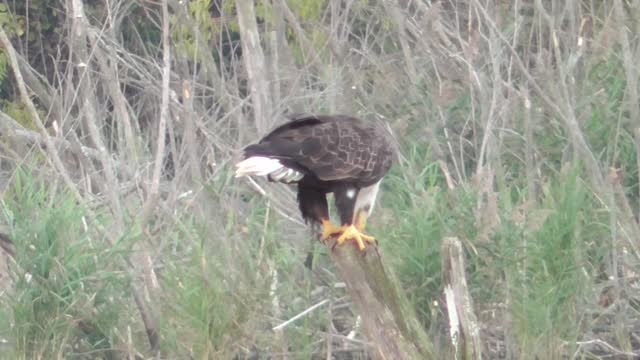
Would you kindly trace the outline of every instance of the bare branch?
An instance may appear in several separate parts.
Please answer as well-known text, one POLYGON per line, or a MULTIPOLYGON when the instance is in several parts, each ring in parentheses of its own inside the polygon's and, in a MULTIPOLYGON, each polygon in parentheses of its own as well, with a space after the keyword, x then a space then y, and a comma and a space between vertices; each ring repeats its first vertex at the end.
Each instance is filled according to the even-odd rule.
POLYGON ((640 122, 640 107, 638 89, 638 68, 637 58, 634 57, 628 35, 628 31, 625 20, 625 14, 621 0, 614 0, 614 10, 616 21, 618 25, 618 30, 623 56, 623 60, 626 74, 627 90, 629 92, 628 101, 628 105, 630 113, 630 120, 635 123, 640 122))
POLYGON ((106 61, 110 58, 115 58, 115 56, 110 55, 98 47, 98 42, 93 32, 89 32, 89 38, 92 42, 92 46, 96 49, 96 59, 100 68, 100 73, 102 80, 105 84, 110 97, 112 99, 119 121, 122 125, 124 131, 125 157, 134 164, 138 164, 138 157, 135 138, 130 114, 126 99, 119 86, 117 71, 114 69, 116 65, 106 61))
POLYGON ((27 87, 35 93, 38 99, 44 107, 50 111, 49 117, 61 122, 63 112, 62 105, 57 97, 55 91, 47 81, 37 73, 25 59, 17 53, 16 55, 17 59, 27 87))
POLYGON ((588 167, 588 174, 592 176, 593 184, 600 188, 606 186, 602 172, 584 137, 572 108, 562 109, 556 102, 552 100, 528 71, 521 58, 509 42, 500 31, 493 20, 487 12, 485 8, 478 0, 474 0, 474 2, 491 28, 511 54, 514 61, 521 73, 529 82, 529 83, 543 102, 557 114, 563 121, 574 146, 588 167))
POLYGON ((264 56, 260 42, 260 38, 257 27, 254 5, 253 1, 240 0, 236 0, 237 13, 243 52, 243 57, 245 68, 247 72, 256 128, 259 134, 266 132, 270 123, 269 120, 272 114, 272 108, 270 99, 268 95, 268 88, 264 56))
POLYGON ((31 100, 27 91, 23 77, 20 69, 15 50, 3 28, 0 27, 0 42, 7 53, 10 65, 13 70, 17 85, 23 102, 27 107, 32 119, 45 142, 47 152, 54 166, 62 177, 66 185, 78 200, 82 200, 82 197, 77 188, 71 179, 58 153, 55 148, 52 138, 48 133, 43 124, 37 111, 35 106, 31 100))
POLYGON ((87 33, 86 18, 81 0, 72 0, 72 41, 75 58, 77 64, 84 64, 84 66, 78 66, 81 73, 79 86, 80 92, 80 100, 82 103, 79 107, 84 115, 84 119, 89 135, 99 154, 100 162, 103 168, 103 173, 106 179, 106 184, 100 184, 103 192, 106 194, 115 220, 116 233, 122 233, 124 226, 123 213, 119 198, 116 192, 119 186, 114 171, 110 155, 109 155, 96 121, 98 116, 97 115, 94 92, 92 88, 92 76, 88 71, 91 62, 90 55, 87 49, 87 33))
POLYGON ((169 39, 169 29, 170 21, 167 0, 162 0, 162 34, 163 56, 162 87, 160 111, 160 119, 158 123, 158 127, 156 149, 153 172, 148 197, 143 207, 140 219, 140 223, 144 227, 148 220, 159 199, 159 193, 160 179, 164 161, 167 126, 169 119, 169 100, 171 67, 171 51, 169 39))

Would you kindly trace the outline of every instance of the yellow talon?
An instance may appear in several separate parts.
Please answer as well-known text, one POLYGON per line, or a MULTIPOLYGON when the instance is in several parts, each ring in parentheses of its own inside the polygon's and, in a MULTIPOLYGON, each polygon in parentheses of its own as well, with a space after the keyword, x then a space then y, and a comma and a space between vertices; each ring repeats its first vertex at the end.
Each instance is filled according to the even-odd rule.
POLYGON ((366 218, 363 214, 359 214, 356 219, 356 224, 348 225, 337 227, 330 222, 329 220, 325 219, 322 220, 322 231, 321 240, 324 241, 328 240, 336 236, 339 236, 333 246, 333 247, 344 244, 346 241, 351 240, 355 241, 358 247, 362 251, 364 251, 366 247, 366 243, 375 244, 376 242, 375 238, 362 233, 366 222, 366 218))
POLYGON ((330 222, 329 220, 324 220, 323 218, 322 222, 322 226, 323 230, 322 231, 321 240, 324 241, 329 239, 340 234, 344 232, 344 227, 337 227, 330 222))
POLYGON ((335 246, 341 245, 348 240, 354 240, 357 244, 360 251, 365 251, 365 242, 372 243, 370 244, 375 244, 375 238, 365 234, 361 233, 354 225, 349 225, 351 226, 346 227, 336 241, 335 246))

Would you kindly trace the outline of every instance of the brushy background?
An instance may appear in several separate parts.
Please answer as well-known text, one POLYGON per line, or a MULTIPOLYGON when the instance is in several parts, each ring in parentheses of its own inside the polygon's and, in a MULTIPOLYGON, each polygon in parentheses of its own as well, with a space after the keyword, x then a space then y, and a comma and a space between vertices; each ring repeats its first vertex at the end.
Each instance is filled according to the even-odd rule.
POLYGON ((255 0, 65 0, 1 1, 0 6, 0 137, 1 223, 14 245, 4 242, 0 258, 0 357, 8 359, 141 359, 156 356, 169 359, 369 359, 371 349, 347 294, 326 253, 300 221, 293 188, 264 182, 233 179, 233 166, 242 149, 292 113, 344 113, 385 120, 399 141, 400 160, 386 178, 369 227, 440 354, 446 349, 448 325, 442 302, 440 246, 444 237, 456 236, 464 243, 468 281, 487 359, 636 358, 640 355, 640 245, 638 168, 640 143, 639 61, 640 0, 525 0, 513 1, 467 0, 255 0), (271 328, 320 303, 317 308, 276 332, 271 328), (309 253, 314 257, 312 271, 304 265, 309 253))

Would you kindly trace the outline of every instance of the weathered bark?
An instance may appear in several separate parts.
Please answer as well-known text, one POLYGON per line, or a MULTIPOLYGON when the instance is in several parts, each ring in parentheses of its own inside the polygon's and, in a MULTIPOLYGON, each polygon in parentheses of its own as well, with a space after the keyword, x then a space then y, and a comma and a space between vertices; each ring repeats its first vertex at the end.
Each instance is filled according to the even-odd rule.
POLYGON ((468 291, 464 269, 464 261, 462 245, 457 238, 446 238, 443 243, 442 248, 443 263, 442 265, 444 289, 447 311, 449 318, 449 333, 454 352, 455 359, 482 359, 482 349, 479 332, 479 325, 473 311, 472 301, 468 291))
POLYGON ((252 0, 236 0, 239 29, 243 54, 243 59, 247 73, 255 121, 256 128, 259 134, 263 134, 268 129, 269 121, 271 114, 271 103, 268 94, 268 88, 265 61, 257 26, 254 5, 252 0))
POLYGON ((424 330, 419 323, 413 310, 407 299, 398 287, 398 283, 389 269, 385 265, 378 247, 368 247, 365 255, 354 246, 346 245, 335 247, 330 253, 342 279, 346 284, 356 309, 361 318, 364 328, 369 339, 373 344, 379 358, 386 359, 429 359, 434 357, 431 343, 424 330))
POLYGON ((197 183, 201 182, 202 178, 202 171, 200 167, 200 159, 198 155, 196 127, 194 119, 196 115, 193 109, 193 88, 189 82, 185 80, 183 83, 183 91, 182 91, 184 107, 184 111, 183 124, 184 122, 183 133, 184 145, 187 156, 187 164, 192 182, 197 183))
POLYGON ((272 103, 277 114, 282 111, 280 107, 286 104, 295 112, 304 112, 304 104, 290 95, 300 93, 300 88, 296 85, 297 79, 292 79, 289 74, 298 73, 293 56, 292 51, 287 41, 287 27, 284 19, 282 15, 283 11, 282 6, 279 0, 272 0, 271 5, 273 21, 271 28, 269 42, 269 58, 270 79, 272 91, 272 103))

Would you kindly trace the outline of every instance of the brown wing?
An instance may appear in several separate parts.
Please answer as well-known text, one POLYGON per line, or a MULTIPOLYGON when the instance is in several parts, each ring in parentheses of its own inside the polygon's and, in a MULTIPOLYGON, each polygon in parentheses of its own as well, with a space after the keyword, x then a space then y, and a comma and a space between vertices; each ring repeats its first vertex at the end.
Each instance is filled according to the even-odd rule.
POLYGON ((385 130, 374 124, 369 124, 355 118, 344 116, 310 116, 296 119, 275 129, 258 144, 248 148, 245 152, 274 157, 281 159, 294 169, 313 174, 323 181, 332 181, 339 180, 356 182, 365 185, 374 183, 381 179, 391 166, 393 155, 393 149, 389 136, 385 130))

